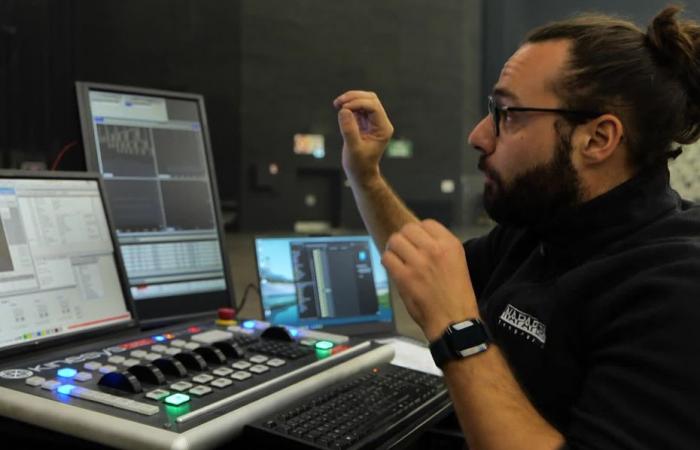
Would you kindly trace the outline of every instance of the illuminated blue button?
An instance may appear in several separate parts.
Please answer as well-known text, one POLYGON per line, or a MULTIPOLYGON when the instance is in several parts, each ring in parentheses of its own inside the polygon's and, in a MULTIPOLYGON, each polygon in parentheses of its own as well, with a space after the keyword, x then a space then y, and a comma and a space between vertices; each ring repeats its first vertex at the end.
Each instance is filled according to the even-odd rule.
POLYGON ((299 335, 299 331, 297 328, 287 327, 287 329, 292 337, 296 337, 299 335))
POLYGON ((162 342, 166 340, 166 338, 165 337, 161 335, 157 335, 152 338, 158 342, 162 342))
POLYGON ((69 395, 73 389, 75 389, 76 386, 68 384, 64 384, 57 388, 57 390, 60 394, 69 395))
POLYGON ((77 372, 77 370, 72 368, 61 368, 63 369, 59 369, 57 373, 58 377, 65 378, 72 378, 76 376, 77 372))
POLYGON ((251 329, 255 328, 255 321, 251 320, 247 320, 242 323, 242 325, 244 328, 251 329))

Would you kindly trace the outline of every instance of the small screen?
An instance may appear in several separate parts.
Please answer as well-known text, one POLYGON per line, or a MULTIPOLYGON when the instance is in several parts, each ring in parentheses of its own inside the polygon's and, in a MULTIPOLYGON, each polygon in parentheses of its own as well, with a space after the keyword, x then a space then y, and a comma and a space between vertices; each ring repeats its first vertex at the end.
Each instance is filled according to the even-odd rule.
POLYGON ((15 345, 113 325, 132 320, 126 305, 115 258, 113 245, 97 180, 0 178, 0 350, 15 345))
POLYGON ((135 302, 136 311, 142 322, 157 321, 167 322, 167 318, 215 311, 217 307, 230 305, 231 299, 221 236, 216 193, 209 162, 210 157, 202 97, 194 94, 165 92, 157 93, 135 88, 109 89, 79 82, 78 87, 88 168, 102 174, 128 279, 130 293, 135 302))
POLYGON ((388 277, 380 261, 380 255, 369 236, 336 236, 332 237, 278 237, 256 238, 255 242, 262 306, 266 320, 272 323, 317 328, 375 322, 393 323, 388 277))

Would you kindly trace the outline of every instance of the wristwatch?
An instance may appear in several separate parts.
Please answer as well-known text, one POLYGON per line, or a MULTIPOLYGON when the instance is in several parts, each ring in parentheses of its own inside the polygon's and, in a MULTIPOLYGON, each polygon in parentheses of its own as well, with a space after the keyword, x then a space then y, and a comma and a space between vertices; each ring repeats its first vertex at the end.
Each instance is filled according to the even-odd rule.
POLYGON ((429 348, 434 361, 437 367, 441 368, 450 360, 463 358, 486 351, 491 340, 490 336, 484 324, 479 319, 471 318, 458 323, 454 323, 448 326, 442 337, 430 344, 429 348))

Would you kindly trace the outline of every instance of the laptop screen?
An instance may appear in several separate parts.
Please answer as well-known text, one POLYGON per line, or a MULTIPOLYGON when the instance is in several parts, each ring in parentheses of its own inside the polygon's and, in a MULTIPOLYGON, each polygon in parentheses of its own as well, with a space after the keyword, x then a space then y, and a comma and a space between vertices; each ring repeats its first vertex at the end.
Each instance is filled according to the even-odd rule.
POLYGON ((349 334, 360 334, 393 330, 393 314, 390 297, 388 276, 380 261, 380 255, 370 237, 366 235, 347 236, 303 237, 299 236, 255 238, 255 245, 263 313, 266 321, 276 324, 328 329, 349 334))
POLYGON ((96 175, 91 178, 86 175, 41 177, 37 174, 21 174, 0 171, 0 352, 12 347, 57 339, 66 336, 132 322, 132 318, 125 299, 113 242, 96 175))

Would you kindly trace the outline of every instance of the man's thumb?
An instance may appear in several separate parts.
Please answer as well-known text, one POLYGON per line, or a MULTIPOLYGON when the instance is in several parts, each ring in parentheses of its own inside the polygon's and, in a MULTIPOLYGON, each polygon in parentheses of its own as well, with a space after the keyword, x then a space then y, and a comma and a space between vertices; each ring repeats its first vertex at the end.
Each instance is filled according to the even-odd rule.
POLYGON ((353 145, 358 142, 360 138, 359 133, 359 127, 352 111, 346 108, 342 108, 338 113, 338 120, 340 131, 346 143, 350 145, 353 145))

